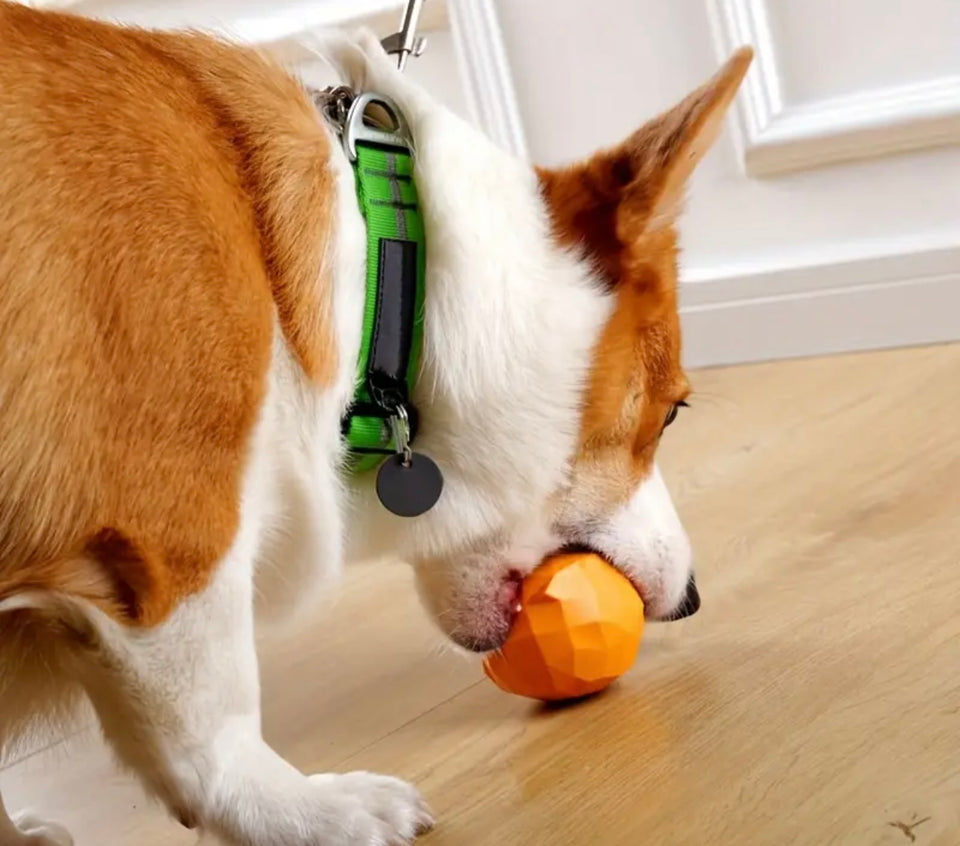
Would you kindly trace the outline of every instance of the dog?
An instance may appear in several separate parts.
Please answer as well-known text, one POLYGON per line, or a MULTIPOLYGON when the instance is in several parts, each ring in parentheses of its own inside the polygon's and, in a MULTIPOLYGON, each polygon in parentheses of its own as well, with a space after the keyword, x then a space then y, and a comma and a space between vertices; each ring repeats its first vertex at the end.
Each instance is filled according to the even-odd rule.
MULTIPOLYGON (((709 82, 614 146, 566 168, 534 168, 500 150, 399 73, 371 34, 331 34, 314 48, 330 67, 331 83, 390 97, 411 127, 426 237, 422 354, 412 396, 420 417, 414 446, 439 466, 445 485, 436 506, 416 518, 396 517, 378 499, 375 474, 349 472, 341 422, 354 397, 364 309, 366 233, 348 155, 307 87, 264 55, 202 35, 140 31, 0 1, 0 423, 0 744, 8 752, 30 732, 55 730, 87 698, 119 760, 183 823, 240 846, 368 846, 408 842, 433 821, 414 786, 371 773, 303 775, 261 739, 254 617, 287 616, 331 582, 345 561, 391 556, 412 564, 423 603, 443 633, 469 651, 495 650, 508 635, 521 580, 550 552, 572 547, 598 551, 634 583, 652 620, 687 616, 699 606, 690 545, 653 458, 662 434, 690 393, 680 360, 676 222, 688 177, 718 134, 752 55, 738 51, 709 82)), ((73 840, 58 824, 0 812, 0 846, 64 846, 73 840)))

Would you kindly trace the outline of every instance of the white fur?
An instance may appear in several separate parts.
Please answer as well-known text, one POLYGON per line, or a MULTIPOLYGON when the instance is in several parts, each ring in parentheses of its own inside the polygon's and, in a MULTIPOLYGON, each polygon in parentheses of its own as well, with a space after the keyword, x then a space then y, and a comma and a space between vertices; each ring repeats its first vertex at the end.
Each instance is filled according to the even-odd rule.
POLYGON ((0 846, 73 846, 73 841, 66 829, 55 823, 46 822, 37 818, 31 812, 20 812, 10 819, 7 814, 5 809, 0 801, 0 846))
POLYGON ((443 468, 446 489, 438 506, 416 521, 394 517, 377 503, 371 475, 354 480, 355 500, 348 532, 349 558, 395 555, 408 559, 452 553, 511 525, 522 526, 540 517, 545 499, 560 486, 577 437, 581 394, 591 361, 591 349, 612 305, 583 262, 554 246, 534 169, 508 155, 397 72, 372 35, 362 34, 358 42, 337 39, 323 47, 354 86, 382 92, 400 104, 416 139, 416 179, 427 231, 427 296, 425 310, 425 344, 421 373, 414 395, 423 423, 415 448, 433 457, 443 468))
POLYGON ((267 510, 262 492, 273 490, 267 481, 271 471, 270 428, 281 421, 270 418, 270 403, 259 434, 247 480, 240 534, 207 591, 183 603, 165 625, 138 637, 104 617, 98 620, 98 658, 87 688, 106 735, 122 760, 183 820, 217 834, 227 842, 247 846, 310 846, 319 842, 343 846, 410 839, 430 818, 416 791, 402 782, 368 774, 306 778, 267 746, 260 734, 260 694, 253 632, 253 568, 267 510))
MULTIPOLYGON (((445 474, 445 493, 436 508, 418 520, 390 516, 376 501, 372 475, 351 480, 349 493, 342 482, 339 420, 352 395, 362 316, 365 240, 349 163, 336 155, 338 231, 326 254, 335 284, 334 315, 341 359, 335 388, 321 393, 308 384, 278 332, 268 394, 251 448, 238 536, 207 589, 183 603, 163 625, 149 631, 130 631, 90 608, 78 609, 89 650, 71 659, 118 756, 179 818, 241 846, 374 846, 406 841, 431 820, 417 792, 401 781, 368 774, 302 776, 261 739, 253 609, 274 614, 338 573, 343 558, 399 556, 417 565, 421 592, 438 621, 452 608, 468 609, 453 636, 475 647, 503 621, 490 609, 499 599, 506 564, 528 571, 561 540, 551 526, 551 499, 566 483, 577 441, 581 398, 594 344, 612 306, 583 261, 553 245, 535 174, 434 102, 396 71, 371 34, 327 42, 321 49, 354 88, 383 92, 401 105, 417 141, 416 173, 428 234, 425 346, 415 397, 423 422, 415 447, 435 458, 445 474)), ((658 473, 598 531, 592 542, 624 560, 635 577, 657 583, 660 601, 668 605, 689 570, 689 550, 658 473)), ((33 842, 5 819, 0 819, 0 846, 66 843, 55 827, 33 842)))
POLYGON ((584 535, 584 541, 619 566, 641 591, 644 601, 646 615, 655 619, 667 617, 682 601, 692 569, 692 553, 688 537, 681 523, 659 468, 655 465, 651 473, 636 490, 631 498, 607 519, 598 523, 594 529, 584 535))
MULTIPOLYGON (((333 241, 326 245, 325 264, 334 279, 333 313, 339 359, 334 388, 320 393, 307 381, 278 330, 275 334, 274 364, 270 376, 277 424, 268 432, 269 463, 273 469, 270 492, 264 495, 268 514, 257 564, 257 612, 265 620, 280 614, 288 621, 291 610, 309 608, 319 589, 339 577, 343 556, 345 493, 341 477, 343 446, 339 422, 353 395, 362 328, 366 247, 365 226, 357 202, 352 166, 344 155, 333 155, 330 166, 335 175, 336 193, 334 218, 336 227, 333 241)), ((330 129, 331 148, 339 151, 339 141, 330 129)))
POLYGON ((416 565, 419 592, 444 632, 474 650, 496 642, 504 630, 506 609, 496 607, 504 577, 513 570, 523 575, 563 542, 595 540, 625 557, 611 559, 643 587, 650 617, 667 616, 681 599, 691 568, 689 545, 658 469, 620 513, 583 518, 590 531, 573 522, 567 537, 556 527, 552 496, 565 485, 578 434, 582 393, 597 336, 613 304, 593 281, 591 268, 578 257, 555 247, 533 169, 507 155, 398 74, 370 36, 361 36, 362 51, 352 40, 325 45, 354 85, 383 92, 399 103, 417 138, 417 183, 425 213, 428 242, 425 356, 415 398, 424 422, 416 447, 438 460, 445 474, 444 496, 434 510, 414 521, 393 517, 376 502, 372 476, 355 480, 356 496, 348 524, 348 558, 398 555, 416 565))

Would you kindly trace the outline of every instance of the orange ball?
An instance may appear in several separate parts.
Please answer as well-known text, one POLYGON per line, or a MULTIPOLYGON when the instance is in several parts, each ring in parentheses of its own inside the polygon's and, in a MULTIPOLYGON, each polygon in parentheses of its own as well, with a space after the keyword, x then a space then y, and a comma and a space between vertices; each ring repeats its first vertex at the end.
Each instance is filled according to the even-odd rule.
POLYGON ((549 559, 525 579, 521 590, 520 611, 502 648, 484 660, 484 669, 489 678, 507 692, 542 700, 560 700, 581 697, 604 689, 633 665, 641 640, 644 622, 642 600, 630 581, 602 558, 593 554, 562 554, 549 559))

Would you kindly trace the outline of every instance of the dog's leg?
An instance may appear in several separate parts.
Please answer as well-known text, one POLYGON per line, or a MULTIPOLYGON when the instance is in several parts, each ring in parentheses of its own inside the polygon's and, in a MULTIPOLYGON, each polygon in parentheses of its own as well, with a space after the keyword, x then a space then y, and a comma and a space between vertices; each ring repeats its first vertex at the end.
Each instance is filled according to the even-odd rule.
POLYGON ((366 773, 306 777, 272 750, 261 737, 258 675, 253 633, 251 556, 233 553, 224 560, 209 588, 183 603, 166 623, 147 632, 135 632, 101 619, 88 690, 107 736, 122 762, 131 767, 184 825, 209 831, 237 846, 368 846, 406 843, 432 821, 416 789, 400 780, 366 773))
POLYGON ((11 820, 3 804, 2 796, 0 796, 0 846, 73 846, 73 840, 67 831, 62 827, 54 823, 40 821, 31 814, 26 812, 18 814, 11 820))

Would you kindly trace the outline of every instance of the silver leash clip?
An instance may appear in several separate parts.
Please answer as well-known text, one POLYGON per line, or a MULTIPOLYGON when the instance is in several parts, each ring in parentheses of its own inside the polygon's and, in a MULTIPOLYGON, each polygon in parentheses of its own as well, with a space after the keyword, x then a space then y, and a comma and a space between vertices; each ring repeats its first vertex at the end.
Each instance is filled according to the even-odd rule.
POLYGON ((384 49, 388 54, 398 56, 398 70, 404 70, 409 55, 416 57, 423 53, 427 46, 426 38, 416 36, 416 30, 422 6, 424 0, 407 0, 399 32, 393 34, 383 39, 381 43, 384 49))

